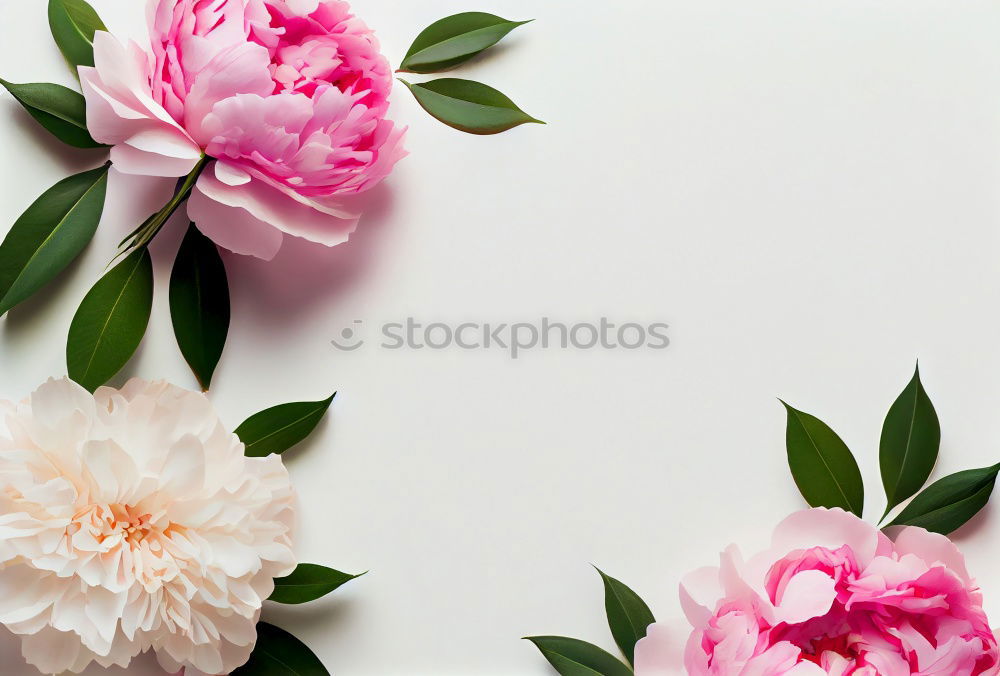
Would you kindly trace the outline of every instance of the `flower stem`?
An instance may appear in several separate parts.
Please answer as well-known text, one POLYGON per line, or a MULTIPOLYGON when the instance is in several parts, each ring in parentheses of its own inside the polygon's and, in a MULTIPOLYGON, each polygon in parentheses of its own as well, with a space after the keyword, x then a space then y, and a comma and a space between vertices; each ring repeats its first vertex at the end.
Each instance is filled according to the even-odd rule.
POLYGON ((122 241, 119 246, 124 248, 119 255, 126 253, 132 249, 144 247, 155 237, 173 214, 189 196, 199 176, 207 164, 212 159, 204 154, 193 170, 179 184, 173 197, 162 209, 155 213, 122 241))

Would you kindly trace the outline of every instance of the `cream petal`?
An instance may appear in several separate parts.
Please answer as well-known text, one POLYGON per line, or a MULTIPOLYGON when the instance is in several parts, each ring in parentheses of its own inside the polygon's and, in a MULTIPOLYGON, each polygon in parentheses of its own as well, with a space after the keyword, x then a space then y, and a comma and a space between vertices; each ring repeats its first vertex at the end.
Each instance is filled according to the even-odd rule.
POLYGON ((44 674, 58 674, 68 671, 72 671, 78 663, 82 653, 89 653, 75 634, 68 632, 62 632, 51 629, 44 629, 36 633, 22 637, 22 653, 26 660, 44 674))
POLYGON ((63 583, 50 573, 37 571, 27 564, 14 564, 0 570, 0 623, 9 624, 25 621, 47 611, 59 598, 63 583))

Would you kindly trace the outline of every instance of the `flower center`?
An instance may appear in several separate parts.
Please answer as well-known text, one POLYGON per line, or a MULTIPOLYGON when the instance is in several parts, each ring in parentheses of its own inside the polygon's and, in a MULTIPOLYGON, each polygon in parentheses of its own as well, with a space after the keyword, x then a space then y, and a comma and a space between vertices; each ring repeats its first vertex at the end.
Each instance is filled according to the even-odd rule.
POLYGON ((852 661, 856 660, 859 654, 854 641, 848 632, 837 636, 824 636, 812 639, 810 645, 803 647, 802 659, 821 666, 824 653, 831 652, 852 661))
POLYGON ((108 551, 124 546, 132 550, 143 548, 158 550, 161 538, 168 538, 175 526, 168 521, 157 517, 140 507, 116 504, 92 504, 80 511, 73 519, 74 523, 67 532, 75 546, 81 549, 91 549, 87 545, 92 541, 100 551, 108 551))

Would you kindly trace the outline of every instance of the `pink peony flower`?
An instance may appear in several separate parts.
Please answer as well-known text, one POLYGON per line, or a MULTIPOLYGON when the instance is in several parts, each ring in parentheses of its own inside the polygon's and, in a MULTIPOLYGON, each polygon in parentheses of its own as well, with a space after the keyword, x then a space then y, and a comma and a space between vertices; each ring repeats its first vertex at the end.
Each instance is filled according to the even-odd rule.
POLYGON ((150 0, 148 11, 152 48, 149 54, 133 42, 127 48, 107 33, 97 33, 94 42, 95 68, 80 67, 90 130, 95 139, 114 146, 110 154, 117 170, 127 173, 178 178, 197 170, 204 155, 211 159, 200 175, 189 200, 188 213, 199 229, 225 249, 266 259, 273 258, 286 234, 332 246, 346 241, 359 220, 355 196, 379 183, 405 154, 402 145, 404 131, 385 118, 393 74, 371 31, 340 0, 150 0))
POLYGON ((69 380, 49 380, 21 404, 0 402, 0 609, 0 622, 21 639, 23 656, 43 673, 81 672, 90 664, 127 667, 142 652, 153 650, 161 666, 172 674, 186 668, 187 675, 228 673, 247 660, 256 640, 256 625, 263 601, 273 592, 273 578, 289 574, 297 565, 291 546, 294 495, 280 457, 246 458, 241 441, 223 427, 207 397, 166 384, 132 380, 121 390, 100 387, 93 395, 69 380))
MULTIPOLYGON (((794 514, 777 527, 771 549, 745 562, 734 546, 723 552, 720 568, 704 568, 689 575, 681 585, 681 603, 693 628, 682 660, 687 673, 694 676, 968 676, 998 673, 998 643, 983 611, 980 592, 966 570, 963 556, 948 538, 915 527, 903 528, 894 542, 871 525, 841 510, 812 509, 794 514)), ((679 664, 670 661, 672 637, 663 625, 654 625, 636 648, 636 675, 653 676, 683 673, 679 664)))

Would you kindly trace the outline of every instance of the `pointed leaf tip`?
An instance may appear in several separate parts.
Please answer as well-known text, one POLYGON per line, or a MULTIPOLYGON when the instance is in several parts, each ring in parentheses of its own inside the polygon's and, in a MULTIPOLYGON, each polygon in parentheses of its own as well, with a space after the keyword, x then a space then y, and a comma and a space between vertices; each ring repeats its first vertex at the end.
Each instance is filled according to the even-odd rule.
POLYGON ((616 643, 630 665, 634 662, 634 650, 638 641, 645 637, 648 627, 655 622, 655 618, 646 603, 630 588, 618 580, 607 575, 600 569, 594 566, 602 579, 605 591, 605 608, 610 630, 616 643))
POLYGON ((581 640, 556 636, 529 636, 524 639, 533 643, 561 676, 632 676, 632 669, 601 648, 581 640))
POLYGON ((235 433, 245 445, 245 454, 249 457, 263 457, 273 453, 282 454, 308 437, 321 421, 336 396, 335 393, 325 400, 312 402, 298 402, 279 405, 260 412, 250 417, 236 429, 235 433))
POLYGON ((969 521, 986 505, 994 489, 1000 467, 1000 463, 991 467, 962 471, 943 478, 933 483, 914 497, 888 526, 915 526, 947 536, 969 521))
POLYGON ((891 406, 884 421, 880 439, 879 454, 881 478, 887 499, 887 505, 883 518, 897 506, 921 489, 929 477, 937 460, 941 436, 940 424, 934 407, 921 382, 918 362, 911 380, 891 406))
POLYGON ((216 368, 224 350, 230 323, 230 297, 226 268, 216 245, 199 231, 192 222, 179 249, 170 278, 169 301, 172 323, 177 341, 183 355, 204 391, 209 389, 216 368))
POLYGON ((447 17, 432 24, 418 35, 405 56, 398 72, 407 72, 425 74, 440 72, 463 64, 499 42, 517 27, 524 25, 530 21, 511 21, 495 15, 481 12, 467 12, 447 17))
POLYGON ((143 248, 135 251, 104 275, 85 296, 71 323, 67 345, 67 363, 69 376, 88 390, 93 391, 111 379, 130 359, 138 347, 146 330, 151 311, 153 296, 153 268, 148 250, 143 248))
POLYGON ((45 192, 18 218, 0 245, 0 316, 30 297, 60 274, 83 250, 94 236, 104 208, 109 164, 64 179, 45 192))
POLYGON ((62 142, 77 148, 96 148, 107 147, 92 138, 87 128, 86 119, 86 103, 84 97, 79 93, 61 85, 49 83, 35 83, 15 84, 0 78, 0 82, 33 118, 43 127, 62 142))
POLYGON ((367 573, 349 574, 324 566, 313 564, 304 563, 298 565, 294 571, 288 576, 274 579, 275 588, 268 600, 284 604, 301 604, 316 600, 329 594, 348 582, 363 576, 367 573))
POLYGON ((443 78, 425 83, 413 84, 400 80, 407 86, 418 102, 432 117, 451 127, 464 132, 477 135, 492 135, 507 131, 521 125, 530 123, 545 124, 523 111, 510 99, 500 91, 479 82, 454 78, 443 78))
POLYGON ((809 505, 813 507, 841 508, 860 517, 863 511, 864 489, 861 474, 855 458, 847 446, 833 430, 818 418, 782 402, 787 410, 786 447, 789 467, 798 488, 809 505))

